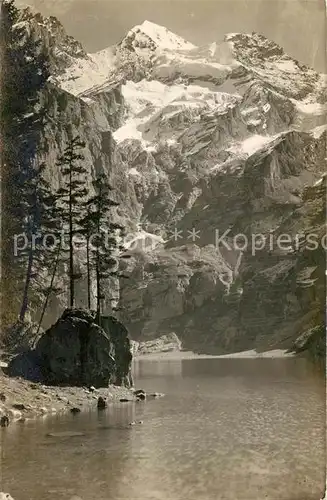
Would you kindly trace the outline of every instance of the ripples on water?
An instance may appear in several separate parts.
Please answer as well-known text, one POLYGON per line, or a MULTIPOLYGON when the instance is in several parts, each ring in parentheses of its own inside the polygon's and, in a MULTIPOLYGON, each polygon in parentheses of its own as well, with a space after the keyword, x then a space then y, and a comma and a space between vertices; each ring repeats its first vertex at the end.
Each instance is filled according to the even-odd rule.
POLYGON ((138 388, 167 393, 165 398, 145 403, 112 405, 107 411, 51 418, 10 427, 2 432, 2 490, 11 492, 15 500, 285 500, 320 500, 324 488, 325 458, 325 391, 323 375, 315 372, 305 360, 290 359, 205 359, 162 361, 136 361, 134 368, 138 388), (143 425, 127 426, 133 420, 143 420, 143 425))

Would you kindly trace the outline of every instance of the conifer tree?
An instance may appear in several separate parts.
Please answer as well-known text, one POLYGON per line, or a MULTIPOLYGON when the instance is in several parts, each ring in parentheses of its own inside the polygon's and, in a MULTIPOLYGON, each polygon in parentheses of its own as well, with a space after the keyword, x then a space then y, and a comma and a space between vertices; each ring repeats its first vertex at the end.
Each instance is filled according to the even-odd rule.
MULTIPOLYGON (((111 194, 113 190, 104 174, 97 177, 93 184, 95 191, 95 195, 86 202, 87 211, 87 215, 83 222, 84 232, 88 234, 87 241, 88 247, 91 242, 91 250, 87 251, 88 282, 90 287, 91 280, 90 275, 94 269, 96 285, 96 315, 98 324, 100 325, 103 301, 106 297, 104 291, 104 283, 111 278, 120 278, 119 264, 119 260, 124 249, 123 245, 118 241, 122 239, 121 235, 124 229, 121 225, 116 223, 111 220, 113 216, 112 209, 120 205, 112 199, 111 194)), ((88 292, 89 301, 90 303, 90 288, 88 292)))
POLYGON ((0 27, 1 85, 0 100, 1 168, 1 223, 2 227, 1 242, 1 299, 2 323, 4 327, 17 319, 17 298, 21 284, 24 280, 21 264, 15 259, 13 244, 15 234, 20 234, 26 226, 26 201, 30 194, 30 184, 37 174, 33 171, 35 167, 34 162, 38 149, 41 131, 44 124, 46 110, 41 106, 40 96, 49 76, 49 64, 41 42, 35 39, 34 34, 27 29, 26 23, 21 23, 21 13, 16 7, 13 0, 4 0, 1 4, 0 27))
POLYGON ((24 236, 25 244, 24 248, 17 254, 18 261, 22 268, 22 274, 25 273, 23 293, 19 317, 20 322, 24 323, 25 315, 28 309, 30 288, 32 283, 34 286, 34 291, 39 291, 42 286, 42 282, 37 281, 41 270, 52 261, 53 247, 44 240, 43 235, 50 233, 54 237, 57 232, 58 235, 59 224, 58 211, 56 205, 56 198, 51 192, 50 187, 43 176, 45 165, 44 164, 31 170, 30 178, 26 180, 24 190, 24 195, 21 201, 21 207, 25 209, 25 214, 22 227, 24 236))
POLYGON ((63 155, 59 157, 57 163, 63 178, 63 185, 57 192, 59 206, 60 216, 64 230, 64 238, 68 243, 68 249, 69 257, 68 261, 69 273, 70 307, 74 307, 75 303, 75 282, 80 276, 75 273, 75 247, 74 236, 81 233, 81 222, 85 215, 85 210, 83 204, 83 199, 87 197, 88 191, 85 186, 87 169, 80 163, 85 159, 81 151, 85 147, 85 143, 77 136, 70 140, 64 151, 63 155))
POLYGON ((86 214, 81 221, 81 233, 85 236, 86 250, 86 258, 87 280, 87 299, 88 309, 91 310, 92 306, 92 299, 91 295, 92 283, 92 268, 90 248, 90 243, 93 233, 95 229, 95 223, 93 218, 91 202, 87 201, 85 205, 86 214))

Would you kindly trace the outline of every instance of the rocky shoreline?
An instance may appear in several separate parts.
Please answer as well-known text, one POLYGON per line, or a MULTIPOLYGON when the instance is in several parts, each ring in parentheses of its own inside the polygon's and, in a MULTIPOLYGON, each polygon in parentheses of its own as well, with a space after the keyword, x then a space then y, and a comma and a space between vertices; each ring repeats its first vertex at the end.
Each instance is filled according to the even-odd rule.
POLYGON ((45 416, 47 415, 82 411, 90 409, 96 409, 98 400, 101 396, 108 404, 124 400, 137 401, 133 389, 111 385, 107 388, 96 389, 92 387, 67 387, 49 386, 42 384, 30 382, 20 378, 10 378, 4 374, 0 374, 0 419, 7 416, 9 425, 14 422, 24 423, 27 420, 45 416))
MULTIPOLYGON (((132 342, 124 325, 112 316, 101 316, 101 328, 95 322, 92 312, 80 309, 67 309, 53 326, 39 337, 31 346, 19 353, 2 350, 0 354, 0 427, 5 428, 13 422, 22 422, 39 417, 67 412, 76 413, 86 410, 105 409, 108 404, 116 402, 125 403, 154 399, 163 395, 155 393, 147 395, 142 389, 135 391, 131 370, 133 356, 132 342), (3 361, 8 358, 8 363, 3 361)), ((164 337, 150 343, 151 351, 180 348, 180 342, 175 335, 164 337)), ((25 327, 22 323, 20 330, 25 327)))

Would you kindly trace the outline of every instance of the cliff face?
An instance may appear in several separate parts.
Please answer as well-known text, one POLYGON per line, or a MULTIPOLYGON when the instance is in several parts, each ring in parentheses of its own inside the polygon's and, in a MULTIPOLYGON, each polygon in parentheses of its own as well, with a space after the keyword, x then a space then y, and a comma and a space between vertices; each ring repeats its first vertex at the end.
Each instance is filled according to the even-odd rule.
MULTIPOLYGON (((268 239, 286 233, 291 235, 289 246, 294 247, 297 234, 316 229, 309 212, 315 202, 323 212, 324 199, 316 185, 307 200, 308 187, 315 185, 323 175, 326 144, 324 78, 286 55, 280 47, 259 34, 229 34, 221 44, 215 43, 206 47, 196 47, 161 27, 148 22, 132 30, 116 46, 95 54, 86 54, 80 44, 66 35, 60 23, 53 18, 45 19, 25 11, 22 22, 44 40, 50 55, 53 75, 44 96, 50 108, 48 124, 44 132, 41 158, 48 166, 47 174, 54 187, 61 182, 54 160, 70 134, 79 134, 87 143, 85 154, 89 174, 88 187, 96 172, 107 171, 120 205, 116 216, 128 229, 128 244, 133 258, 125 265, 130 278, 120 283, 123 311, 121 315, 136 339, 145 339, 175 332, 187 347, 221 352, 258 347, 292 346, 296 338, 321 321, 324 262, 322 246, 313 252, 298 244, 293 250, 266 245, 253 255, 252 235, 268 239), (250 245, 240 244, 240 233, 250 245), (219 238, 227 231, 223 243, 219 238)), ((54 296, 50 310, 56 318, 63 305, 54 296)), ((84 284, 80 283, 80 306, 85 302, 84 284)), ((318 231, 323 232, 321 219, 318 231)))
MULTIPOLYGON (((36 161, 46 165, 45 176, 54 191, 60 186, 62 179, 56 162, 59 154, 63 151, 69 139, 79 134, 86 144, 83 153, 85 157, 84 164, 87 170, 86 184, 89 191, 93 191, 92 182, 96 175, 103 172, 107 174, 111 183, 117 187, 114 196, 121 204, 116 215, 117 222, 121 221, 134 231, 136 226, 132 213, 140 214, 141 210, 132 185, 128 181, 125 175, 126 165, 112 138, 112 129, 120 124, 124 111, 123 100, 119 84, 106 89, 92 103, 65 90, 65 79, 66 71, 75 65, 93 63, 90 56, 86 54, 79 43, 66 34, 61 24, 54 18, 45 19, 40 14, 33 14, 28 10, 23 10, 21 24, 34 33, 35 37, 41 39, 45 49, 49 55, 52 73, 46 89, 40 97, 47 110, 47 120, 39 147, 40 151, 36 161), (58 80, 60 74, 60 86, 58 80)), ((48 328, 56 321, 67 305, 67 270, 65 266, 61 266, 57 283, 66 293, 51 296, 43 327, 48 328)), ((86 283, 82 278, 77 284, 77 307, 87 306, 86 283)), ((86 254, 81 250, 77 264, 77 271, 85 271, 86 254)), ((112 296, 116 294, 117 284, 112 282, 108 296, 108 305, 112 296)), ((53 269, 44 269, 44 281, 48 283, 53 269)), ((39 311, 35 306, 31 313, 32 319, 38 319, 39 311)), ((20 297, 15 297, 17 304, 18 309, 20 297)), ((40 296, 38 302, 42 303, 44 297, 40 296)), ((70 78, 74 82, 74 75, 70 78)))

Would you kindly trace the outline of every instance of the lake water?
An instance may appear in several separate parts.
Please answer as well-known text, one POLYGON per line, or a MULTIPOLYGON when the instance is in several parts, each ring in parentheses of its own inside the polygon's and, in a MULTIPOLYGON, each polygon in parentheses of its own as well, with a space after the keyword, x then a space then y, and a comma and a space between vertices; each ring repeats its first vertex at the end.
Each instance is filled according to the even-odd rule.
POLYGON ((47 418, 41 421, 18 424, 2 431, 1 490, 10 492, 16 500, 274 500, 319 500, 322 496, 325 480, 325 388, 323 375, 316 372, 307 361, 293 358, 278 359, 224 359, 148 360, 136 361, 134 369, 137 387, 152 391, 165 392, 166 397, 158 400, 129 404, 114 404, 107 411, 47 418), (133 420, 143 420, 143 424, 127 426, 133 420))

